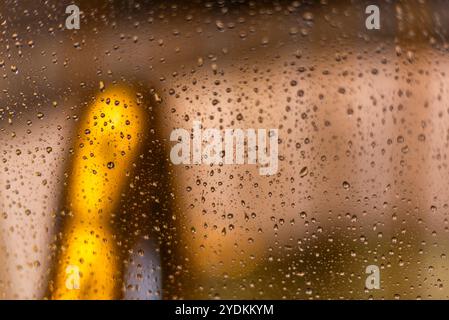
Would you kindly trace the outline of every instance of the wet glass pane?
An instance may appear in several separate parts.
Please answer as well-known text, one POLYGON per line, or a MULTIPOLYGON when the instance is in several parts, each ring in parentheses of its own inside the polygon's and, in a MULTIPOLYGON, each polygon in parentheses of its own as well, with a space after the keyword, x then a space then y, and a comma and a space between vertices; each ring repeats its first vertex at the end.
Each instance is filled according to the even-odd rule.
POLYGON ((0 299, 449 299, 449 169, 447 164, 449 153, 449 1, 173 1, 77 1, 3 1, 0 6, 0 299))

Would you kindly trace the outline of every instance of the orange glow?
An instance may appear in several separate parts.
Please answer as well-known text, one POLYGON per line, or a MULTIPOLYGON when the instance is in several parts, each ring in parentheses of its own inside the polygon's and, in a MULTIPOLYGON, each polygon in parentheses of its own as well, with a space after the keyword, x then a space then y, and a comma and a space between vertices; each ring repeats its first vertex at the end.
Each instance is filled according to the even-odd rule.
POLYGON ((136 102, 135 92, 125 88, 110 88, 97 97, 83 117, 78 132, 68 189, 67 204, 72 214, 65 223, 63 232, 62 253, 59 257, 54 290, 52 298, 57 299, 117 299, 120 295, 117 278, 121 279, 121 269, 119 255, 113 238, 110 223, 111 216, 117 208, 121 193, 125 190, 131 164, 136 158, 144 128, 145 113, 136 102), (72 275, 67 272, 74 269, 77 273, 72 280, 67 278, 72 275), (79 280, 79 288, 74 288, 73 283, 79 280))

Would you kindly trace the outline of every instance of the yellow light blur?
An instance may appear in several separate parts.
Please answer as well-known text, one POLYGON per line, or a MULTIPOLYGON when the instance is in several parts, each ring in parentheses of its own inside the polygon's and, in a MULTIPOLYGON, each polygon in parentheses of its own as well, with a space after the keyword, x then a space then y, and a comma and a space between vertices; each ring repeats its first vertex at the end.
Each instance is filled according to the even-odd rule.
POLYGON ((76 142, 66 201, 72 214, 65 223, 63 231, 62 252, 59 257, 52 299, 116 299, 120 297, 121 264, 110 224, 111 216, 117 208, 121 194, 125 189, 131 165, 136 158, 145 125, 145 113, 136 101, 136 94, 129 88, 118 87, 109 89, 98 95, 81 120, 76 142), (73 276, 66 271, 76 269, 75 281, 79 281, 79 286, 70 286, 69 276, 73 276))

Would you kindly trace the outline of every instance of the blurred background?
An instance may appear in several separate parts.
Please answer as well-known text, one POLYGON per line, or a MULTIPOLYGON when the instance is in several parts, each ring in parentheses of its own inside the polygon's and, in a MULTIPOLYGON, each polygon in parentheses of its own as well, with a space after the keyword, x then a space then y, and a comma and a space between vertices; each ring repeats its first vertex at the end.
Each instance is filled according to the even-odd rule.
POLYGON ((449 182, 448 178, 449 106, 449 0, 380 1, 80 1, 23 1, 3 1, 0 5, 0 270, 0 299, 445 299, 449 298, 449 182), (191 129, 194 121, 201 121, 204 128, 279 128, 279 171, 274 176, 260 176, 257 167, 248 165, 175 166, 169 161, 170 133, 175 128, 191 129), (65 8, 74 2, 81 10, 80 30, 65 29, 65 8), (365 8, 373 3, 380 8, 381 30, 367 30, 365 8), (366 266, 375 265, 380 268, 380 289, 365 288, 366 266), (68 267, 75 267, 80 282, 77 290, 67 285, 68 267))

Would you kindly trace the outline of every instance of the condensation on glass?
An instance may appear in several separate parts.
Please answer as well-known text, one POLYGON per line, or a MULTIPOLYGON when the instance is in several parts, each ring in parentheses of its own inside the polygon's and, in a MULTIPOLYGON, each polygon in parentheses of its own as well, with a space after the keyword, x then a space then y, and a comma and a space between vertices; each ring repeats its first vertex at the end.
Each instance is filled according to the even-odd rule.
POLYGON ((367 1, 197 1, 193 2, 117 1, 100 2, 76 1, 80 9, 80 29, 66 29, 68 1, 7 1, 0 4, 0 299, 270 299, 449 299, 449 182, 448 154, 449 132, 449 3, 445 1, 392 1, 379 3, 380 30, 365 27, 367 1), (277 129, 278 165, 275 175, 261 175, 258 167, 250 164, 175 164, 170 160, 171 132, 179 127, 190 131, 198 121, 204 129, 277 129), (369 270, 376 270, 379 286, 371 286, 369 270))

